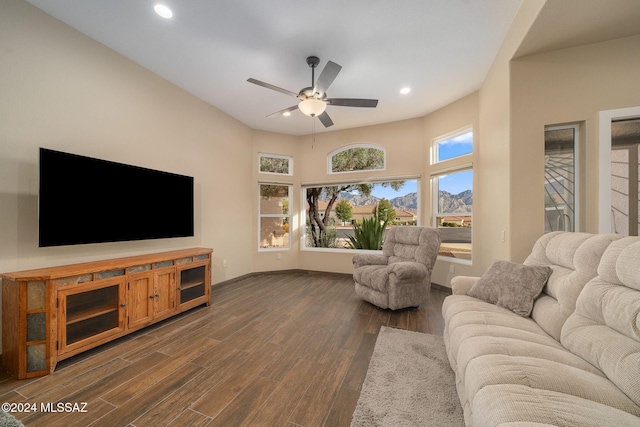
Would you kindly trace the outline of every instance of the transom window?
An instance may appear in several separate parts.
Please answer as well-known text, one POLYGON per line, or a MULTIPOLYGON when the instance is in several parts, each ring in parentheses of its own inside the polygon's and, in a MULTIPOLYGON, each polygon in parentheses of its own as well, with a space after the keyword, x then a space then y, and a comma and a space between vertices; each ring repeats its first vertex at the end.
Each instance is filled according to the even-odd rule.
POLYGON ((293 158, 290 156, 279 155, 260 153, 259 156, 259 172, 264 173, 287 175, 293 175, 293 158))
POLYGON ((433 149, 432 164, 455 158, 473 153, 473 132, 471 128, 464 128, 438 138, 433 141, 433 149))

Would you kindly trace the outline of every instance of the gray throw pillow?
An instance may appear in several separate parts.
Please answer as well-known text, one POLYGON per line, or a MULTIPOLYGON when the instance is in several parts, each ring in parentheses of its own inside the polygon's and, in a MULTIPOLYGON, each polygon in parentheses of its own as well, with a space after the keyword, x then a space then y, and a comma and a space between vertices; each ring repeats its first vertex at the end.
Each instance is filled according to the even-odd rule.
POLYGON ((539 296, 548 279, 552 272, 552 268, 545 266, 527 266, 506 261, 496 261, 479 279, 468 292, 468 295, 499 306, 506 308, 523 317, 529 317, 531 313, 535 299, 539 296))

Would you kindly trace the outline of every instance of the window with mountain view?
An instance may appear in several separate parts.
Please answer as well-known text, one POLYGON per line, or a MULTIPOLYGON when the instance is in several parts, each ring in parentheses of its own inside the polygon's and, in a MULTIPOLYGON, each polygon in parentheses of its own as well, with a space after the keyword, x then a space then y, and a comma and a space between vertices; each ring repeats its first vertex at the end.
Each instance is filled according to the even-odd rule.
POLYGON ((441 242, 440 255, 463 260, 471 260, 472 240, 472 224, 473 192, 472 188, 473 178, 473 171, 469 169, 445 174, 432 176, 434 192, 434 213, 435 225, 439 228, 441 235, 441 242))
POLYGON ((386 231, 389 227, 417 225, 417 213, 419 202, 418 179, 407 179, 402 181, 383 181, 368 183, 347 183, 330 186, 308 186, 303 188, 306 199, 306 208, 305 212, 306 226, 305 248, 360 249, 379 250, 386 231))
POLYGON ((470 262, 472 258, 473 200, 473 170, 472 163, 464 163, 460 157, 465 156, 471 160, 469 155, 473 153, 473 131, 471 127, 467 127, 440 137, 433 140, 431 162, 432 166, 431 177, 433 199, 432 203, 433 213, 433 223, 440 231, 442 241, 439 255, 451 258, 464 263, 470 262))

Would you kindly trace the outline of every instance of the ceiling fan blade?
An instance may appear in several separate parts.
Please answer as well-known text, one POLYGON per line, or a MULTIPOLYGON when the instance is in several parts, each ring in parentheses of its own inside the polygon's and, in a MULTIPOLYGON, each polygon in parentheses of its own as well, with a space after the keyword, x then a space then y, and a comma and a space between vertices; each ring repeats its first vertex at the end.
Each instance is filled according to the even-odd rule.
POLYGON ((298 94, 288 90, 269 84, 252 78, 249 78, 247 81, 254 84, 273 90, 281 93, 295 97, 299 96, 298 95, 298 94))
POLYGON ((324 126, 326 128, 331 126, 334 124, 330 117, 329 116, 326 111, 317 116, 318 118, 324 126))
POLYGON ((272 117, 280 115, 282 115, 287 112, 291 112, 297 109, 298 109, 298 105, 294 105, 294 106, 289 107, 271 114, 265 117, 272 117))
POLYGON ((324 100, 330 105, 352 107, 364 107, 375 108, 378 103, 378 99, 367 99, 345 98, 333 98, 324 100))
POLYGON ((328 61, 321 73, 313 89, 314 93, 318 93, 322 96, 333 82, 338 74, 342 68, 341 66, 331 61, 328 61))

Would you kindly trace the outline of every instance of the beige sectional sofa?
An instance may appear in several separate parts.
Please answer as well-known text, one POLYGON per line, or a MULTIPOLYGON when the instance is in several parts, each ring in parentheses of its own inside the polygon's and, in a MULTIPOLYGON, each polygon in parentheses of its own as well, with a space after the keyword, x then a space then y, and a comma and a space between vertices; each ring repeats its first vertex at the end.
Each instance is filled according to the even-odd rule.
POLYGON ((458 393, 463 407, 467 426, 537 426, 542 425, 565 426, 640 426, 640 238, 614 235, 556 232, 541 237, 524 263, 525 266, 550 266, 552 271, 539 297, 534 300, 530 317, 524 317, 507 308, 469 296, 479 278, 457 277, 452 280, 453 295, 446 298, 443 307, 445 326, 444 338, 450 363, 456 375, 458 393))

